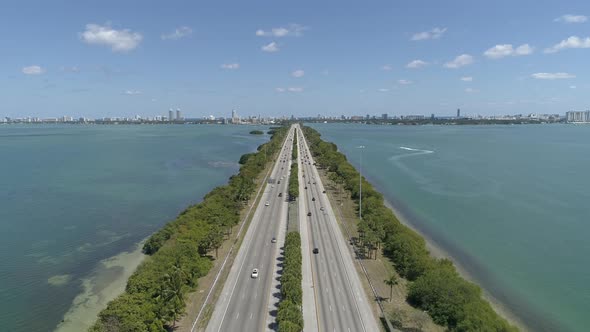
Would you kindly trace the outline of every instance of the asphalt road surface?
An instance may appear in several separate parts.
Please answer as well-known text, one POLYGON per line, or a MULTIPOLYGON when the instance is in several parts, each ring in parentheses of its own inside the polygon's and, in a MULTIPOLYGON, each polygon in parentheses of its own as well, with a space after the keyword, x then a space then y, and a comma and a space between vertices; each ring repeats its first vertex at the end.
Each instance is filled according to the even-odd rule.
POLYGON ((279 232, 282 227, 286 227, 288 191, 288 183, 291 161, 292 139, 294 131, 292 127, 284 143, 278 159, 275 164, 263 195, 252 219, 215 307, 213 314, 207 326, 206 332, 263 331, 269 329, 268 323, 270 314, 269 309, 269 299, 278 291, 272 288, 272 282, 275 266, 275 261, 279 251, 279 245, 285 241, 270 242, 274 236, 278 241, 279 233, 284 237, 284 232, 279 232), (259 272, 258 278, 251 278, 252 271, 256 268, 259 272), (279 193, 283 193, 282 197, 278 197, 279 193))
POLYGON ((373 314, 350 253, 347 247, 349 243, 344 238, 338 225, 327 195, 323 193, 324 189, 307 144, 298 129, 298 139, 302 162, 299 167, 303 169, 304 179, 304 192, 300 194, 300 204, 306 204, 305 216, 309 232, 309 246, 312 250, 317 247, 318 254, 311 253, 312 274, 317 312, 317 325, 319 331, 349 331, 354 332, 365 331, 370 332, 379 331, 378 324, 373 314), (311 212, 311 216, 307 216, 307 212, 311 212))

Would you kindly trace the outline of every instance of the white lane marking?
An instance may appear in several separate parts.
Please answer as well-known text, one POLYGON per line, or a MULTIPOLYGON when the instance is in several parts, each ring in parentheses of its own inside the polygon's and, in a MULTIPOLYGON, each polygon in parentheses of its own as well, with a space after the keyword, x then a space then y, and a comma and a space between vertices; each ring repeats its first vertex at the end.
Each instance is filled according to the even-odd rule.
POLYGON ((330 304, 329 308, 331 312, 332 310, 332 306, 330 304))
POLYGON ((251 320, 253 316, 253 313, 251 313, 250 318, 251 320))
POLYGON ((236 318, 236 321, 239 317, 239 313, 238 311, 236 318))

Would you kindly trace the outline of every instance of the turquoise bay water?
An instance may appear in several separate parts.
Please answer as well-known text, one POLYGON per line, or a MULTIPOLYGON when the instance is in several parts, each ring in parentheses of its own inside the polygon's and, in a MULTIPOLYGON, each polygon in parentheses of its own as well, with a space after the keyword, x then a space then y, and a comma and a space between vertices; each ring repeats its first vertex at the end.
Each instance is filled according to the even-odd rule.
POLYGON ((590 305, 590 240, 590 126, 555 125, 507 126, 379 126, 333 124, 312 124, 326 140, 334 142, 355 166, 359 166, 360 149, 355 148, 363 144, 363 174, 397 207, 408 216, 413 225, 447 251, 487 290, 498 299, 535 331, 587 331, 590 324, 588 312, 590 305))
POLYGON ((153 126, 19 126, 0 126, 0 331, 50 331, 59 323, 75 296, 82 291, 81 278, 86 278, 101 260, 132 249, 136 243, 156 230, 190 204, 198 201, 215 186, 226 183, 229 176, 239 170, 237 162, 240 155, 252 151, 269 137, 247 134, 253 127, 197 125, 153 126), (48 282, 53 276, 65 275, 62 285, 48 282))

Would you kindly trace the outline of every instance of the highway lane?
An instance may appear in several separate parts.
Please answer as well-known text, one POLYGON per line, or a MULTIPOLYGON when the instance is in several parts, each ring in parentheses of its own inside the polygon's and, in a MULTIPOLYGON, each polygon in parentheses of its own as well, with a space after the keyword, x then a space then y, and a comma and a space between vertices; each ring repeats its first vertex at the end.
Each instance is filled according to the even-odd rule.
POLYGON ((307 218, 307 224, 310 231, 310 248, 319 248, 319 253, 313 255, 312 262, 313 278, 319 327, 319 331, 378 331, 378 325, 372 312, 368 301, 361 284, 345 240, 338 226, 332 209, 327 197, 323 192, 324 188, 318 173, 313 164, 313 159, 304 138, 300 134, 299 138, 301 155, 308 158, 300 166, 304 169, 306 190, 300 196, 306 207, 306 212, 312 212, 311 216, 307 218), (323 212, 320 207, 324 207, 323 212))
POLYGON ((212 332, 225 331, 263 331, 267 329, 268 309, 269 294, 275 293, 271 288, 275 262, 279 247, 279 243, 270 243, 273 237, 278 238, 280 227, 286 227, 288 181, 290 168, 293 129, 291 128, 283 145, 282 149, 271 173, 271 178, 282 183, 267 184, 263 195, 250 224, 215 307, 214 311, 206 330, 212 332), (252 278, 251 274, 254 268, 259 269, 259 278, 252 278), (269 206, 265 206, 265 201, 269 201, 269 206), (283 193, 282 197, 278 197, 279 192, 283 193))

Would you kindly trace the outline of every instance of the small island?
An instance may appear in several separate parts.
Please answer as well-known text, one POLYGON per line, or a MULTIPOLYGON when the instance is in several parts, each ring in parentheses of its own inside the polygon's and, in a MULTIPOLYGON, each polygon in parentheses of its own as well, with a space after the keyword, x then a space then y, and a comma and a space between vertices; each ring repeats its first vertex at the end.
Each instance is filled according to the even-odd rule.
POLYGON ((250 131, 250 134, 256 135, 260 135, 264 134, 264 132, 259 130, 254 130, 250 131))

